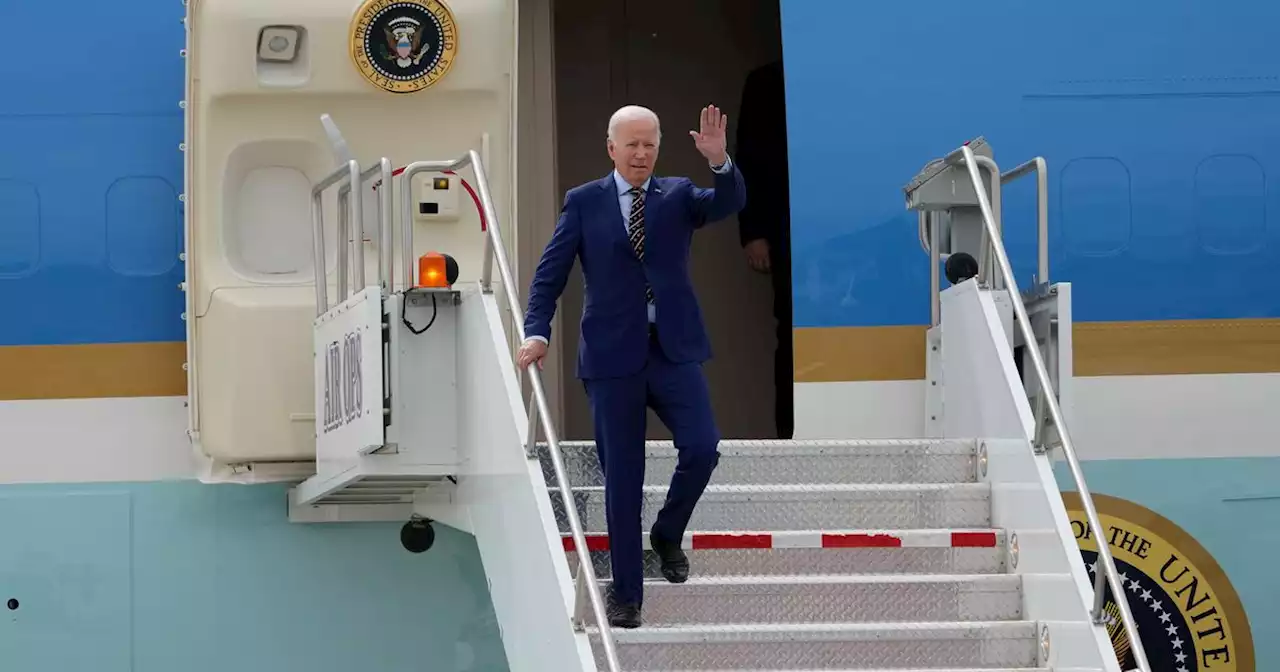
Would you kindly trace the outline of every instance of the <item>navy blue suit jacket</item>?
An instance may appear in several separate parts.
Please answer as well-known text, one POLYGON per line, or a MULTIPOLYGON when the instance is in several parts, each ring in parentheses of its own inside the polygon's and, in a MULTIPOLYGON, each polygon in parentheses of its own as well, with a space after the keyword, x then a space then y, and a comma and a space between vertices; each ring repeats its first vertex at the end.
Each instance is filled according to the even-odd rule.
POLYGON ((613 173, 567 191, 558 223, 536 270, 530 292, 525 323, 526 336, 540 336, 550 341, 552 315, 576 258, 581 260, 585 281, 585 297, 576 371, 581 379, 622 377, 640 372, 648 358, 648 308, 645 298, 645 278, 653 288, 657 332, 664 354, 675 363, 703 362, 711 357, 711 349, 689 274, 689 254, 694 231, 709 223, 727 218, 743 209, 746 199, 745 183, 734 162, 728 171, 715 174, 714 189, 697 188, 687 177, 652 177, 645 196, 645 258, 642 265, 628 242, 613 173))

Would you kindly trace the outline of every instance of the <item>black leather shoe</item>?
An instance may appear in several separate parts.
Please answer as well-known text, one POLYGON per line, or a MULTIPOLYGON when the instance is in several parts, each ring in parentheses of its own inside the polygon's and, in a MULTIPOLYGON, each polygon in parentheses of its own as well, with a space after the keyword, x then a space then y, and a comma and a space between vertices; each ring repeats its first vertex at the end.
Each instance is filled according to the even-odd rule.
POLYGON ((607 596, 606 612, 611 626, 615 627, 632 629, 641 627, 641 606, 635 603, 621 604, 617 603, 611 589, 607 596))
POLYGON ((659 557, 661 561, 661 570, 664 577, 669 583, 683 583, 687 581, 689 573, 689 561, 679 542, 671 542, 663 539, 651 532, 650 537, 651 547, 659 557))

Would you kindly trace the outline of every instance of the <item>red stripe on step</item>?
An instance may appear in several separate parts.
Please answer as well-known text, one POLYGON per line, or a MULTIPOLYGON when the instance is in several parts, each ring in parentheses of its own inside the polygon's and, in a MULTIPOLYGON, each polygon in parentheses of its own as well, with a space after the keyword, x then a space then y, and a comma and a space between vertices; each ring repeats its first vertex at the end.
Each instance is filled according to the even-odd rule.
MULTIPOLYGON (((773 533, 740 534, 724 533, 698 533, 686 538, 687 543, 684 547, 691 550, 821 548, 835 549, 866 548, 904 548, 904 538, 891 534, 863 533, 824 533, 810 536, 807 532, 798 538, 791 535, 782 535, 781 546, 775 543, 773 533)), ((998 533, 991 531, 950 532, 948 537, 931 537, 938 540, 949 539, 946 545, 953 548, 968 547, 993 548, 997 546, 998 533)), ((601 552, 610 550, 610 541, 607 534, 586 535, 587 549, 593 552, 601 552)), ((562 541, 565 551, 572 552, 576 549, 572 536, 564 535, 562 541)), ((922 540, 912 536, 907 536, 911 546, 941 546, 940 544, 916 543, 922 540)))
POLYGON ((691 545, 693 550, 724 549, 769 549, 773 547, 772 535, 766 534, 696 534, 692 536, 691 545))
POLYGON ((822 548, 892 548, 901 547, 903 541, 899 538, 891 535, 867 534, 822 534, 822 548))
POLYGON ((997 535, 993 532, 953 532, 951 535, 951 547, 995 547, 997 544, 997 535))
MULTIPOLYGON (((608 551, 610 547, 609 541, 609 537, 605 535, 586 535, 587 550, 593 552, 608 551)), ((574 551, 576 547, 572 536, 564 536, 562 539, 565 551, 570 552, 574 551)))

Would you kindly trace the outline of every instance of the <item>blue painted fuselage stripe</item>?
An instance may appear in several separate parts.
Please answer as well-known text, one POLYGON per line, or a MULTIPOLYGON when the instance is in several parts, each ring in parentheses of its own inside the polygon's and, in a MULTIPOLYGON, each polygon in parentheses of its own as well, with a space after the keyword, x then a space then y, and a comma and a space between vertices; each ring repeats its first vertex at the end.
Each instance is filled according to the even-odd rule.
MULTIPOLYGON (((1003 170, 1038 155, 1049 163, 1051 280, 1073 282, 1076 320, 1093 321, 1280 317, 1280 295, 1266 290, 1280 259, 1280 229, 1269 224, 1280 206, 1280 185, 1267 177, 1280 172, 1280 52, 1272 48, 1272 27, 1280 21, 1280 5, 1254 0, 1233 0, 1187 6, 1146 0, 1118 5, 1098 0, 1070 3, 955 3, 933 0, 913 4, 908 23, 893 3, 782 0, 783 36, 786 69, 794 251, 795 326, 812 327, 926 324, 928 320, 928 260, 917 240, 916 216, 905 210, 901 188, 928 162, 980 134, 989 139, 1003 170), (958 26, 982 26, 969 41, 958 26)), ((1035 271, 1034 179, 1028 177, 1004 190, 1004 231, 1019 284, 1026 287, 1035 271)))

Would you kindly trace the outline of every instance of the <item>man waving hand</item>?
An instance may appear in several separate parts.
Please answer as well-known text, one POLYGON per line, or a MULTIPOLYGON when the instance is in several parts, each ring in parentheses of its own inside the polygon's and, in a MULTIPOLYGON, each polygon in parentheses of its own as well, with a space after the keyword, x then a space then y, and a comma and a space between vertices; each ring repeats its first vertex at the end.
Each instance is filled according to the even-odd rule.
POLYGON ((608 595, 609 619, 615 627, 639 627, 642 599, 642 493, 647 408, 652 407, 672 433, 679 460, 664 505, 649 532, 651 546, 661 559, 664 578, 676 584, 687 580, 690 566, 681 545, 691 515, 717 464, 719 436, 701 366, 712 354, 689 273, 689 253, 694 230, 737 213, 745 204, 745 182, 726 152, 726 117, 715 105, 702 108, 698 131, 689 131, 695 149, 707 160, 714 177, 714 189, 697 188, 688 178, 653 176, 662 136, 658 116, 647 108, 626 105, 609 119, 606 147, 614 168, 608 175, 567 191, 559 220, 532 280, 525 326, 527 338, 516 357, 521 368, 540 362, 546 354, 552 316, 575 259, 581 260, 586 287, 576 368, 591 401, 597 447, 605 478, 606 514, 610 539, 613 582, 608 595))

